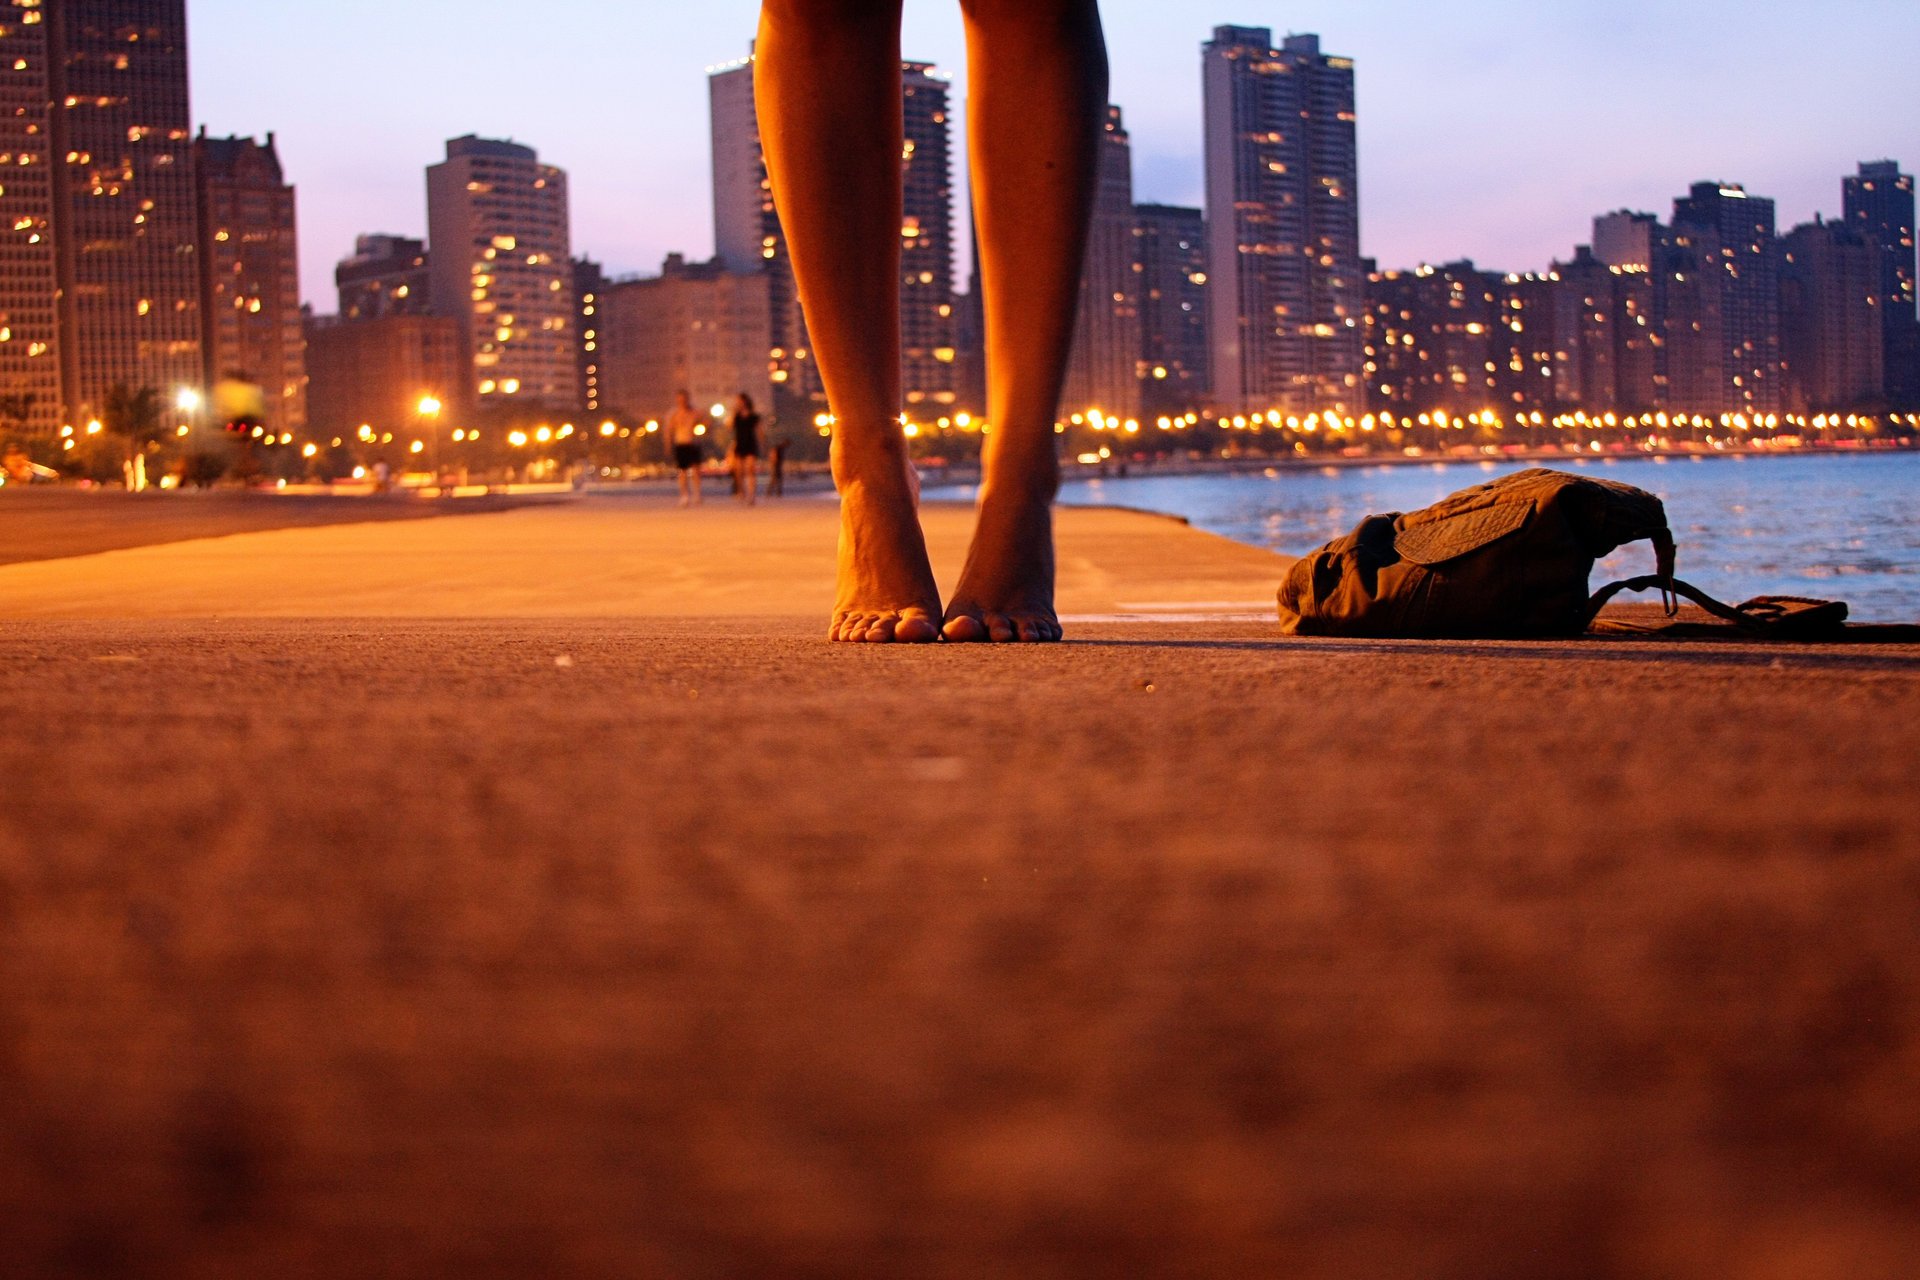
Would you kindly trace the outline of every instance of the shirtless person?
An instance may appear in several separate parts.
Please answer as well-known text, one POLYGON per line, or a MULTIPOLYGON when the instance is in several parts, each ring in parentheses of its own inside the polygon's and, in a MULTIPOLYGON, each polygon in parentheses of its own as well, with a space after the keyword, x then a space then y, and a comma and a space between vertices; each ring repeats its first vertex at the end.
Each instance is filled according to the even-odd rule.
POLYGON ((1059 474, 1054 427, 1074 323, 1107 96, 1107 63, 1097 0, 962 0, 971 73, 970 134, 985 306, 990 424, 974 541, 955 592, 942 608, 918 518, 915 481, 900 420, 903 403, 899 315, 902 200, 901 0, 763 0, 755 72, 762 139, 817 361, 833 415, 832 466, 841 501, 838 589, 829 635, 836 642, 1057 641, 1051 511, 1059 474))
POLYGON ((698 505, 702 502, 700 469, 704 460, 704 453, 700 441, 702 419, 692 405, 689 393, 683 389, 676 393, 676 406, 666 419, 666 435, 678 477, 679 506, 698 505))

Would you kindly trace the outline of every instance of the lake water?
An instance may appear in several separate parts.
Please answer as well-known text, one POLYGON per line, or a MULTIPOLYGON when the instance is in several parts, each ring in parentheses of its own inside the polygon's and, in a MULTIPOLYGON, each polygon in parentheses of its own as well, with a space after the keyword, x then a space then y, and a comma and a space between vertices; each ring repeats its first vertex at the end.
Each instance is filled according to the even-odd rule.
MULTIPOLYGON (((1637 485, 1662 497, 1680 548, 1680 576, 1715 595, 1736 602, 1763 593, 1846 599, 1857 621, 1920 622, 1920 452, 1891 453, 1559 460, 1553 466, 1637 485)), ((1205 530, 1295 556, 1345 534, 1369 514, 1412 511, 1462 489, 1531 464, 1469 462, 1329 467, 1313 470, 1069 480, 1061 498, 1068 505, 1118 505, 1178 514, 1205 530)), ((1624 549, 1595 570, 1595 586, 1606 580, 1653 572, 1651 545, 1642 542, 1624 549)))

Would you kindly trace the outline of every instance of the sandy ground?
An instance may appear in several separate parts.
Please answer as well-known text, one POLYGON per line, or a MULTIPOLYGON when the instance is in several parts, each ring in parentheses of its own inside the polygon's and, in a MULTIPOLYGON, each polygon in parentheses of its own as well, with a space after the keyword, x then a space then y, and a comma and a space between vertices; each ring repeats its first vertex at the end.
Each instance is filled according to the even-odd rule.
MULTIPOLYGON (((893 650, 822 645, 816 574, 831 542, 830 507, 682 515, 641 501, 447 520, 283 531, 0 569, 0 1058, 0 1271, 26 1276, 1175 1277, 1904 1280, 1920 1271, 1920 839, 1913 820, 1920 650, 1720 646, 1340 643, 1285 640, 1234 615, 1268 596, 1280 562, 1148 516, 1067 514, 1065 609, 1084 618, 1059 648, 893 650)), ((950 571, 965 513, 934 511, 936 559, 950 571)))

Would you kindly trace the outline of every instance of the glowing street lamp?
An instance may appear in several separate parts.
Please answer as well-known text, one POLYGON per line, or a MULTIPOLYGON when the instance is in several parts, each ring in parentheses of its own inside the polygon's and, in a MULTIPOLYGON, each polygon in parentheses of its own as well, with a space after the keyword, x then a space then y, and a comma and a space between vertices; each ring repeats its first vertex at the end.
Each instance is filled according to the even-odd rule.
MULTIPOLYGON (((439 478, 440 472, 438 420, 443 408, 441 400, 429 393, 421 396, 416 406, 418 416, 431 442, 431 460, 436 482, 439 478)), ((417 455, 422 452, 420 441, 415 441, 411 451, 417 455)))

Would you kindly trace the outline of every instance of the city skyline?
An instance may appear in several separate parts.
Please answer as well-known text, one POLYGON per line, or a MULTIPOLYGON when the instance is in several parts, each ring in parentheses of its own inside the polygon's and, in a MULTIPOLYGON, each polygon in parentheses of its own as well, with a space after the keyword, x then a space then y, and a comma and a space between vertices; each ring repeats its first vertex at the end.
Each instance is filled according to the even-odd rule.
MULTIPOLYGON (((1575 6, 1542 13, 1499 2, 1460 16, 1395 2, 1184 11, 1123 0, 1107 5, 1116 103, 1128 114, 1138 200, 1201 203, 1200 46, 1216 23, 1272 24, 1277 32, 1312 30, 1361 65, 1363 249, 1386 266, 1470 258, 1504 270, 1535 270, 1568 253, 1599 209, 1662 209, 1673 193, 1702 178, 1726 179, 1778 200, 1782 227, 1838 212, 1832 179, 1862 159, 1920 154, 1905 53, 1920 43, 1920 12, 1879 0, 1821 7, 1821 47, 1849 49, 1847 63, 1756 79, 1806 40, 1795 17, 1711 2, 1677 15, 1644 3, 1610 7, 1603 25, 1575 6)), ((517 93, 503 94, 471 68, 494 57, 488 32, 505 6, 432 0, 397 11, 350 0, 322 11, 260 10, 224 0, 195 0, 189 9, 195 119, 218 133, 277 133, 289 177, 301 190, 303 296, 330 311, 332 268, 361 232, 425 233, 424 169, 448 138, 470 133, 523 140, 575 177, 574 244, 618 274, 655 271, 668 251, 700 260, 712 251, 711 181, 705 105, 707 68, 743 54, 757 7, 749 0, 724 0, 700 10, 636 13, 561 6, 554 16, 592 22, 601 34, 522 57, 517 93), (280 77, 263 93, 263 47, 301 47, 305 66, 351 68, 351 74, 280 77), (647 50, 636 76, 633 49, 647 50)), ((908 6, 905 52, 955 76, 956 115, 965 115, 957 6, 922 2, 908 6)))

